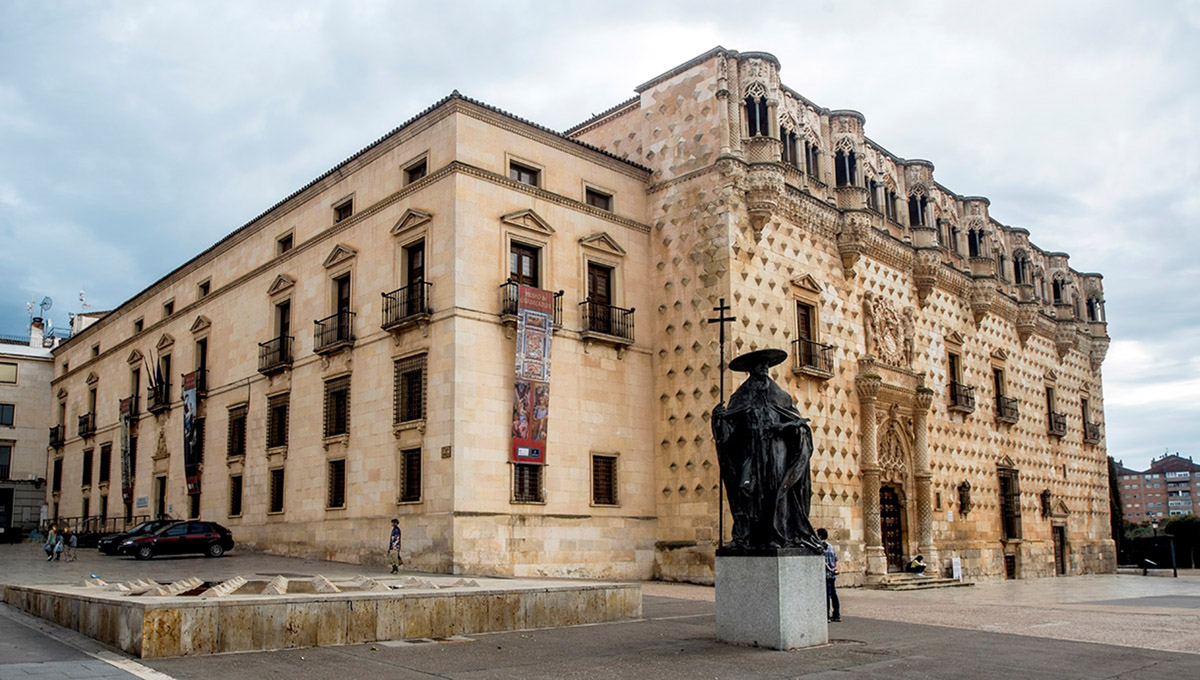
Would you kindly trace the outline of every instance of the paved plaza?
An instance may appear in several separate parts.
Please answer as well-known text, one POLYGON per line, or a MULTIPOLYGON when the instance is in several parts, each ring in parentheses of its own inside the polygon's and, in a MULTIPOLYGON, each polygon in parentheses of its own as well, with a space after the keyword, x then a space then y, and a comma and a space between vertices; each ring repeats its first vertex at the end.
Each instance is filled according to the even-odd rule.
MULTIPOLYGON (((372 675, 391 678, 630 678, 664 680, 676 678, 1010 678, 1200 678, 1200 572, 1185 572, 1178 579, 1127 575, 1075 577, 982 584, 967 588, 903 592, 848 589, 842 592, 844 622, 830 628, 831 645, 791 653, 734 647, 715 641, 712 587, 645 582, 643 620, 622 623, 472 636, 464 639, 420 644, 397 642, 143 661, 133 660, 88 639, 5 606, 0 607, 0 680, 61 677, 166 678, 345 678, 372 675)), ((0 546, 0 581, 7 583, 73 583, 94 574, 111 581, 146 577, 165 582, 193 575, 211 581, 239 574, 328 575, 383 574, 386 570, 356 565, 268 556, 237 551, 217 560, 187 557, 139 562, 83 550, 75 563, 46 563, 35 545, 0 546)))

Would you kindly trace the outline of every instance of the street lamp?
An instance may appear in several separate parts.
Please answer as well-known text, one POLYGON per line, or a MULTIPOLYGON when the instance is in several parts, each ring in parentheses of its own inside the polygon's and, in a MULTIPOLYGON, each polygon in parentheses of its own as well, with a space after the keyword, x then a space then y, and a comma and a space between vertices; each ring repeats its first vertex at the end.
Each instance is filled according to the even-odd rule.
POLYGON ((1154 537, 1157 537, 1157 532, 1159 527, 1159 523, 1157 518, 1153 518, 1151 522, 1151 526, 1154 533, 1154 537))

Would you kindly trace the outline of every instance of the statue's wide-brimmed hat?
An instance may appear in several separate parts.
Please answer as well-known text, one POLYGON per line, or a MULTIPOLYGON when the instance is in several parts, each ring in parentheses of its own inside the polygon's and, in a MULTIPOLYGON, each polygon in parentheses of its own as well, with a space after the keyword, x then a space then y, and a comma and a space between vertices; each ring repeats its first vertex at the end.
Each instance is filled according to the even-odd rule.
POLYGON ((787 353, 779 349, 762 349, 743 354, 735 358, 729 363, 729 367, 732 371, 743 372, 748 372, 755 366, 761 364, 771 367, 783 363, 787 358, 787 353))

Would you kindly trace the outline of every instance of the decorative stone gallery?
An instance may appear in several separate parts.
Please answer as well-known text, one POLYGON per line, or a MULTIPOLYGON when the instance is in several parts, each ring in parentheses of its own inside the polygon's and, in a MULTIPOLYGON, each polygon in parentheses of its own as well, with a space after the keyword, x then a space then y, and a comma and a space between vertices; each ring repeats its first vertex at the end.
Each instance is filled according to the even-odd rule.
POLYGON ((985 197, 958 194, 937 182, 931 161, 898 158, 867 136, 864 114, 821 107, 781 81, 781 64, 771 54, 715 48, 637 87, 635 97, 561 134, 453 92, 137 294, 54 351, 53 407, 65 435, 47 453, 47 503, 60 520, 121 522, 164 513, 228 525, 238 544, 282 554, 379 564, 391 517, 399 518, 409 566, 440 573, 712 581, 720 535, 720 474, 710 428, 720 389, 718 328, 707 320, 723 297, 730 306, 726 359, 757 349, 786 348, 790 358, 771 373, 812 428, 812 525, 828 528, 846 585, 880 582, 918 553, 941 576, 956 558, 967 581, 1104 572, 1116 568, 1108 520, 1101 367, 1108 345, 1101 275, 1073 270, 1066 254, 1039 249, 1024 229, 1002 223, 985 197), (544 396, 514 390, 521 289, 537 289, 546 306, 554 363, 544 396), (196 400, 185 462, 183 383, 196 400), (514 448, 525 433, 545 437, 514 448))
POLYGON ((93 578, 78 586, 3 586, 5 603, 144 658, 336 645, 391 640, 428 641, 452 636, 630 620, 641 617, 641 590, 636 584, 586 583, 432 577, 328 579, 320 575, 310 578, 247 579, 240 576, 215 585, 191 578, 163 585, 148 581, 109 584, 93 578))

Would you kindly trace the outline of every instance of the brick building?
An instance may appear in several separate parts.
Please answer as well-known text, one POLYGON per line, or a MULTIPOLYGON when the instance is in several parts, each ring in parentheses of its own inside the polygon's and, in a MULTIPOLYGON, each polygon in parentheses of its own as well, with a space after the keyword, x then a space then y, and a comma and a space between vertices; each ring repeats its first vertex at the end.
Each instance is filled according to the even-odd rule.
POLYGON ((1124 467, 1118 460, 1119 472, 1119 491, 1126 521, 1141 524, 1176 516, 1197 515, 1196 503, 1200 500, 1200 465, 1194 463, 1191 457, 1184 458, 1178 454, 1164 454, 1154 460, 1146 471, 1137 471, 1124 467))

